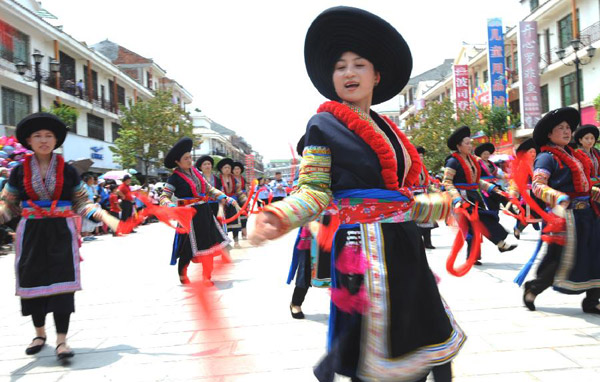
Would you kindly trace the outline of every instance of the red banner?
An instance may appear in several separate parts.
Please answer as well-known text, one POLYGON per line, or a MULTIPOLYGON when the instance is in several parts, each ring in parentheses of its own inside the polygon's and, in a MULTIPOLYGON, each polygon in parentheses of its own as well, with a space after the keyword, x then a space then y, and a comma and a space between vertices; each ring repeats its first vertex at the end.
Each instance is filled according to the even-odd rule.
POLYGON ((469 77, 468 72, 468 65, 454 65, 454 78, 456 105, 457 110, 468 110, 470 107, 469 77))

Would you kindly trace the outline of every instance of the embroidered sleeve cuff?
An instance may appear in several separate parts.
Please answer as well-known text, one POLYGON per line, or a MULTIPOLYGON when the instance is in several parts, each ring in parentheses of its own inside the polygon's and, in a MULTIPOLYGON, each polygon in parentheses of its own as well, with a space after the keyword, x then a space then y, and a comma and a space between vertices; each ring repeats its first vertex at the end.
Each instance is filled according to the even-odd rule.
POLYGON ((566 201, 568 202, 570 199, 568 195, 564 194, 560 196, 559 196, 556 201, 556 204, 559 204, 566 201))

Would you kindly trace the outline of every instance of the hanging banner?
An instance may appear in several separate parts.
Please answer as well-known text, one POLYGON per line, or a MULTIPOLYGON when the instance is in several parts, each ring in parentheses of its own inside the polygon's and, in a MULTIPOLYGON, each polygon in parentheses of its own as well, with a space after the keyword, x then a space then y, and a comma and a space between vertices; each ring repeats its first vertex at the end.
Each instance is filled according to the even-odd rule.
POLYGON ((455 94, 456 110, 468 110, 470 107, 469 84, 468 65, 454 65, 454 76, 455 94))
POLYGON ((542 111, 540 81, 539 58, 539 51, 537 29, 537 21, 519 22, 518 44, 519 50, 519 78, 521 86, 519 87, 520 99, 520 108, 524 127, 532 129, 541 118, 542 111))
POLYGON ((505 63, 504 48, 504 40, 502 26, 502 20, 499 18, 494 18, 492 19, 488 19, 488 51, 489 73, 491 93, 491 102, 492 106, 501 107, 506 107, 507 103, 506 88, 505 63))

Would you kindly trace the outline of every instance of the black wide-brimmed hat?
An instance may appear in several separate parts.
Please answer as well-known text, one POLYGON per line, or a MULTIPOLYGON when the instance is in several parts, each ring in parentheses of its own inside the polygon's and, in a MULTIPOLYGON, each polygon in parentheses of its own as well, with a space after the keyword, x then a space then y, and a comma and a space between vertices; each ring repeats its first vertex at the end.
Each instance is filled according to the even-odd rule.
POLYGON ((179 161, 185 153, 191 152, 193 145, 193 139, 186 137, 179 140, 169 151, 166 155, 164 159, 164 163, 165 167, 171 169, 176 167, 177 165, 174 161, 179 161))
POLYGON ((220 173, 221 171, 223 166, 228 165, 230 165, 233 170, 234 161, 230 158, 222 158, 217 165, 217 168, 220 173))
POLYGON ((563 122, 567 122, 573 132, 575 131, 580 122, 580 116, 578 110, 571 107, 565 107, 556 109, 549 112, 537 122, 533 132, 533 138, 537 146, 542 147, 549 141, 548 134, 551 133, 553 128, 563 122))
POLYGON ((574 140, 577 145, 581 145, 580 144, 579 140, 584 137, 588 134, 590 133, 594 135, 596 141, 598 140, 600 133, 599 128, 594 125, 588 124, 580 126, 575 132, 574 135, 574 140))
POLYGON ((534 149, 538 150, 533 138, 528 138, 528 139, 524 141, 517 147, 516 151, 517 153, 522 152, 526 152, 533 148, 534 149))
POLYGON ((232 166, 232 170, 236 167, 240 167, 242 172, 243 173, 245 169, 244 165, 240 162, 238 161, 234 161, 232 166))
POLYGON ((55 149, 61 146, 65 141, 68 129, 63 121, 53 114, 43 112, 39 112, 28 115, 17 124, 16 131, 17 140, 27 149, 31 150, 31 146, 27 144, 27 139, 35 132, 41 130, 47 130, 52 131, 55 136, 57 142, 56 143, 55 149))
POLYGON ((196 168, 200 169, 202 164, 206 161, 208 161, 212 164, 210 165, 214 165, 214 160, 211 156, 207 155, 203 155, 196 161, 195 166, 196 168))
POLYGON ((343 53, 351 51, 370 61, 381 76, 380 82, 374 89, 372 103, 374 105, 387 101, 397 95, 404 87, 410 78, 412 67, 412 58, 410 50, 404 39, 392 25, 374 14, 358 8, 341 6, 326 9, 313 21, 307 32, 304 51, 306 68, 309 76, 314 85, 321 94, 331 100, 339 100, 334 87, 332 77, 335 63, 343 53))
POLYGON ((475 148, 474 152, 476 156, 481 156, 482 153, 486 151, 487 151, 491 154, 493 154, 495 151, 495 147, 492 143, 488 142, 487 142, 480 145, 475 148))
POLYGON ((470 137, 471 133, 469 127, 467 126, 462 126, 453 132, 450 136, 447 141, 447 145, 450 150, 456 151, 457 149, 457 145, 461 143, 464 138, 469 137, 470 137))
POLYGON ((424 147, 420 146, 417 146, 416 149, 419 154, 423 154, 423 156, 427 152, 424 147))
POLYGON ((305 145, 305 135, 303 135, 299 140, 297 143, 296 150, 297 154, 300 156, 302 156, 305 145))

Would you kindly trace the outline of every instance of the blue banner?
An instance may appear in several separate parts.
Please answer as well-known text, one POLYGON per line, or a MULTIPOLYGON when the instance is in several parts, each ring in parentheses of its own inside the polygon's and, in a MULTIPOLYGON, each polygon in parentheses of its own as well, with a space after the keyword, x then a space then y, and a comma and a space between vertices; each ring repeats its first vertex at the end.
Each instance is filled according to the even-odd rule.
POLYGON ((491 105, 498 107, 506 107, 507 104, 505 68, 504 41, 502 26, 502 20, 499 18, 488 19, 488 51, 489 73, 491 96, 491 105))

